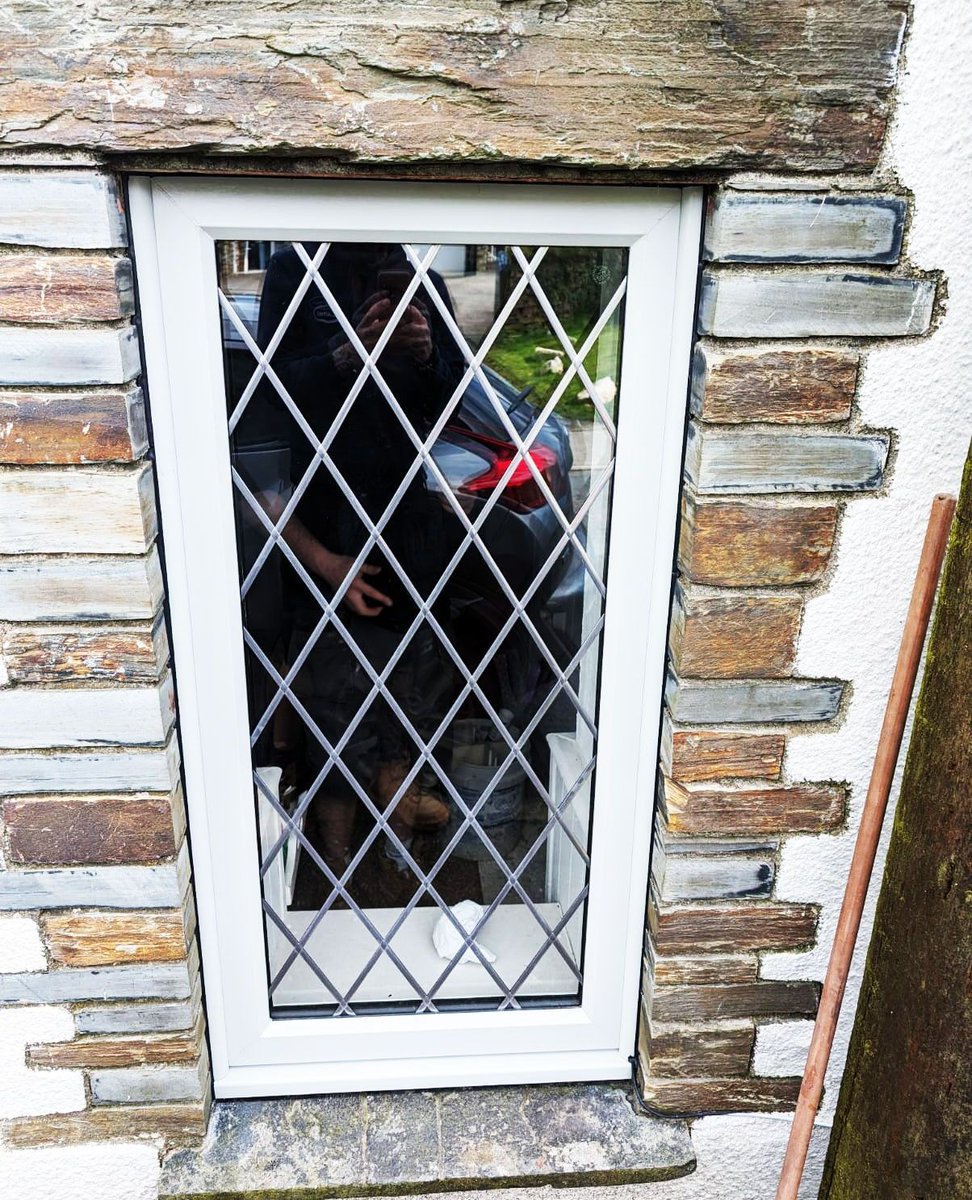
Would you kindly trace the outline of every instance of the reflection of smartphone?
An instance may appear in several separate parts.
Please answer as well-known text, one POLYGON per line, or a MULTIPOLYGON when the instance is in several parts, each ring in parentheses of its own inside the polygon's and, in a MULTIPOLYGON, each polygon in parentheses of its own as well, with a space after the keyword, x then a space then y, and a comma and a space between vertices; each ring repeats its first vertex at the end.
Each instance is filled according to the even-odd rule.
POLYGON ((390 268, 379 271, 377 279, 379 290, 388 292, 393 302, 399 300, 414 275, 410 270, 403 268, 390 268))

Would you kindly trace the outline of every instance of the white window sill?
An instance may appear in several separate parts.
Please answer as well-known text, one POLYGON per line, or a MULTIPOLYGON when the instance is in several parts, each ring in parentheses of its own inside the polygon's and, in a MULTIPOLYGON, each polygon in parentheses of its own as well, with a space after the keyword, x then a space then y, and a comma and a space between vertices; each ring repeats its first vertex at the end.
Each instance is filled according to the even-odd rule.
MULTIPOLYGON (((329 911, 307 941, 307 952, 341 995, 346 993, 376 954, 376 939, 353 911, 329 911)), ((496 968, 503 979, 517 980, 544 944, 543 930, 527 908, 511 904, 498 907, 476 941, 497 955, 496 968)), ((439 908, 415 907, 393 937, 394 950, 423 988, 431 988, 447 964, 435 953, 432 930, 440 916, 439 908)), ((357 1004, 416 1000, 416 993, 388 955, 382 954, 353 995, 357 1004)), ((518 996, 574 996, 578 982, 559 953, 550 947, 518 991, 518 996)), ((332 999, 303 956, 293 964, 274 993, 275 1005, 327 1005, 332 999)), ((477 961, 456 967, 436 992, 436 1000, 501 996, 499 987, 477 961)), ((270 925, 271 976, 292 955, 292 943, 270 925)), ((368 917, 383 935, 399 917, 400 909, 368 909, 368 917)), ((316 913, 300 911, 283 914, 293 937, 300 938, 316 913)), ((564 916, 560 904, 539 903, 536 908, 551 929, 556 929, 564 916)), ((564 931, 559 940, 568 954, 575 953, 564 931)))

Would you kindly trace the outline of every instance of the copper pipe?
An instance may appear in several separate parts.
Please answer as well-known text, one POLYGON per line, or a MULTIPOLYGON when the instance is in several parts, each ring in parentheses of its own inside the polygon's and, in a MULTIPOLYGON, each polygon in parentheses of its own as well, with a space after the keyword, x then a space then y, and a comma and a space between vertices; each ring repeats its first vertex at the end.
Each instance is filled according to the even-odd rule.
POLYGON ((876 855, 889 796, 956 505, 954 497, 940 494, 934 498, 881 731, 813 1032, 808 1057, 776 1193, 776 1200, 797 1200, 815 1118, 821 1099, 825 1076, 876 855))

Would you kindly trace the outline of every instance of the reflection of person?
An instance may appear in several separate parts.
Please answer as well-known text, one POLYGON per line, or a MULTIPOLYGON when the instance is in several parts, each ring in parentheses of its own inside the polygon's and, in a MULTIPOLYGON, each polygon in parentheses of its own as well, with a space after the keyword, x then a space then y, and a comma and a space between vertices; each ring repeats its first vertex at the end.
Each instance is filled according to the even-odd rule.
MULTIPOLYGON (((345 415, 328 451, 347 491, 324 464, 318 464, 283 535, 303 566, 332 594, 342 584, 368 536, 348 492, 375 523, 397 493, 401 493, 382 532, 388 546, 421 597, 426 599, 459 542, 457 519, 427 489, 422 468, 403 484, 417 454, 398 416, 372 379, 367 379, 345 415)), ((272 366, 316 438, 325 437, 364 364, 319 289, 310 285, 272 359, 272 366)), ((423 439, 458 385, 465 364, 439 312, 420 288, 378 357, 378 368, 418 436, 423 439)), ((323 260, 321 275, 367 351, 373 351, 412 273, 400 247, 374 244, 333 244, 323 260)), ((401 647, 402 636, 418 610, 381 552, 374 547, 345 593, 341 620, 375 670, 379 671, 401 647)), ((371 680, 337 630, 329 625, 311 650, 293 686, 296 695, 332 745, 342 737, 371 689, 371 680)), ((341 759, 381 809, 387 808, 418 755, 414 743, 387 701, 375 700, 355 728, 341 759)), ((445 655, 435 635, 424 622, 402 652, 388 680, 388 691, 424 739, 438 726, 452 682, 445 655)), ((315 801, 314 813, 325 860, 340 874, 349 855, 356 805, 354 791, 336 766, 331 766, 315 801)), ((267 346, 306 272, 294 248, 276 252, 269 263, 261 301, 258 341, 267 346)), ((413 829, 435 829, 448 821, 449 809, 433 788, 415 781, 397 802, 388 823, 407 844, 413 829)), ((302 583, 294 581, 294 630, 289 655, 293 662, 321 617, 320 607, 302 583)), ((290 413, 291 477, 296 488, 315 460, 315 447, 290 413)), ((308 735, 306 759, 310 780, 325 766, 327 755, 314 737, 308 735)), ((431 271, 428 278, 448 306, 448 294, 442 280, 431 271)))

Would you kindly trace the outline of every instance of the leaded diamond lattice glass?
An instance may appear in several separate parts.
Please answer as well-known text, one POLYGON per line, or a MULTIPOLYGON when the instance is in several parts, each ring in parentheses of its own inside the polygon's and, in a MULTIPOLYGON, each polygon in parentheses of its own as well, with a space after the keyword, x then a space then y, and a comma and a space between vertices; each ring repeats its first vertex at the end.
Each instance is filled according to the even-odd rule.
POLYGON ((582 990, 593 784, 597 754, 598 687, 628 251, 616 247, 216 241, 254 786, 271 1010, 343 1017, 373 1011, 439 1012, 456 1006, 493 1009, 578 1003, 582 990))

